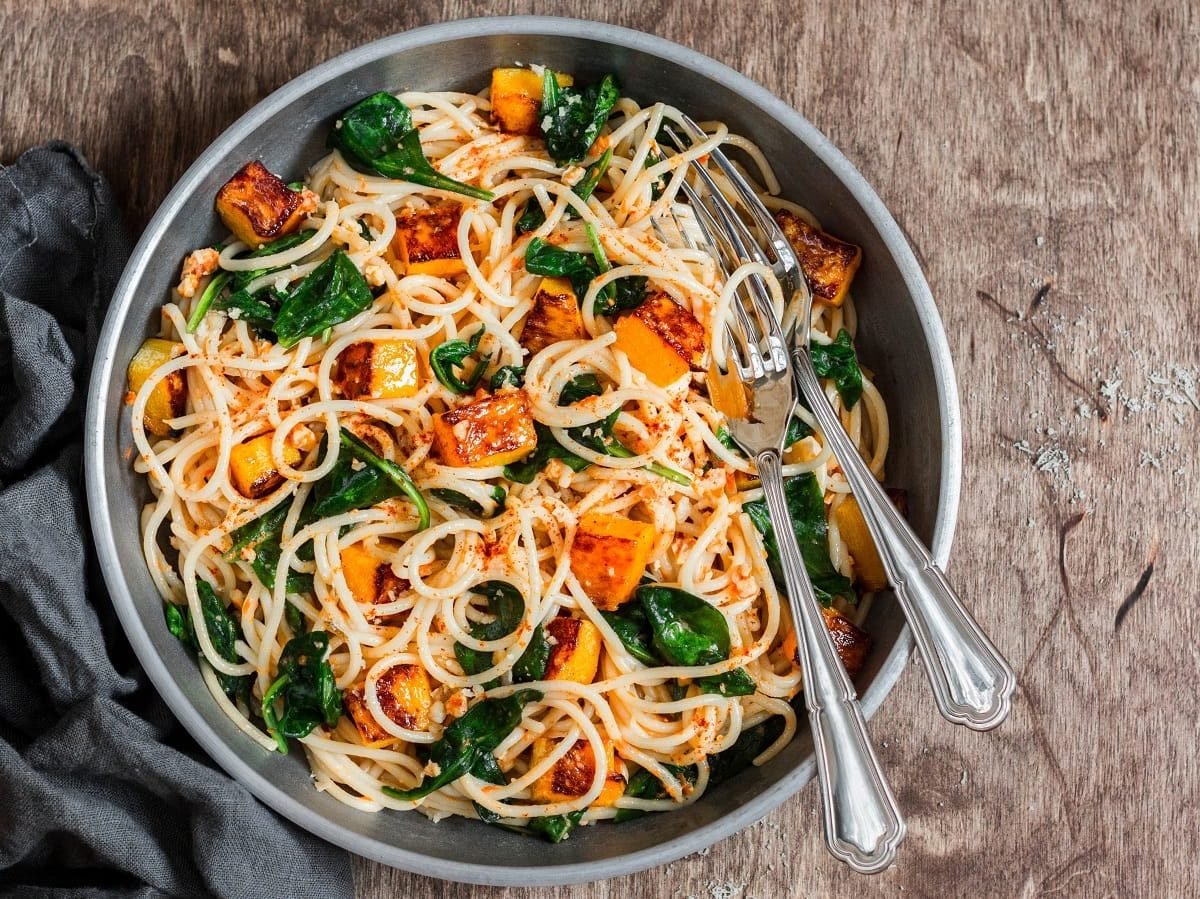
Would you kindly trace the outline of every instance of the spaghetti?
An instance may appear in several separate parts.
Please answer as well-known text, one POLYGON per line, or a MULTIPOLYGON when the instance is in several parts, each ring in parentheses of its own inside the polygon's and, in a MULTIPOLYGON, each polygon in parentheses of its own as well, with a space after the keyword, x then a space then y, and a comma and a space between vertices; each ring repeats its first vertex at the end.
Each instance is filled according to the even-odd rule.
MULTIPOLYGON (((705 124, 708 139, 674 153, 655 140, 664 124, 684 128, 678 109, 621 98, 600 113, 583 161, 556 161, 548 151, 551 102, 598 106, 595 93, 564 86, 541 97, 541 124, 506 130, 499 92, 399 94, 412 122, 398 143, 419 178, 387 177, 389 158, 367 159, 349 135, 283 195, 281 235, 237 240, 191 255, 153 346, 130 367, 135 458, 154 495, 142 514, 142 546, 173 631, 197 650, 205 682, 225 713, 266 751, 302 746, 318 788, 361 811, 416 808, 433 819, 459 814, 562 837, 572 824, 680 808, 730 773, 734 755, 761 765, 792 740, 801 675, 761 534, 748 510, 760 499, 751 465, 727 438, 703 370, 724 327, 731 289, 713 257, 680 239, 690 212, 677 196, 690 162, 721 144, 743 150, 770 206, 821 235, 807 211, 778 197, 778 184, 757 147, 717 123, 705 124), (698 323, 704 359, 665 384, 644 341, 656 334, 653 307, 698 323), (540 306, 556 291, 577 331, 564 339, 540 306), (698 656, 671 642, 672 623, 709 642, 698 656), (423 263, 417 247, 426 238, 442 247, 423 263), (550 334, 531 346, 537 318, 550 334)), ((816 489, 832 607, 851 628, 867 613, 863 560, 838 513, 850 489, 803 409, 784 472, 816 489)), ((879 477, 888 445, 887 409, 868 377, 860 373, 861 397, 847 402, 835 376, 826 381, 830 400, 879 477)), ((849 347, 857 325, 852 299, 817 296, 811 339, 825 348, 849 347)), ((362 126, 349 112, 335 130, 362 126)))

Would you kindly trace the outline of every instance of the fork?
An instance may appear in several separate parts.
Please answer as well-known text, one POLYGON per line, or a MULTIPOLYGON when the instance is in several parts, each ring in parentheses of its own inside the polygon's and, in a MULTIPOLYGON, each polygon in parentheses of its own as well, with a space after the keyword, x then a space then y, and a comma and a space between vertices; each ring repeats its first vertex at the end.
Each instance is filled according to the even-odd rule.
MULTIPOLYGON (((940 713, 949 721, 983 732, 997 726, 1008 716, 1016 683, 1014 672, 969 613, 924 545, 895 507, 860 455, 825 396, 812 363, 810 350, 812 295, 789 241, 749 184, 719 148, 708 155, 723 174, 762 238, 756 239, 728 201, 704 165, 692 164, 724 226, 727 222, 738 257, 771 266, 787 297, 799 296, 798 314, 793 317, 792 370, 797 388, 814 415, 857 500, 907 622, 911 628, 940 713)), ((693 120, 684 117, 693 138, 705 134, 693 120)), ((751 289, 760 304, 766 290, 760 282, 751 289)), ((680 149, 685 145, 673 129, 667 132, 680 149)), ((685 190, 693 207, 698 197, 690 187, 685 190)))
MULTIPOLYGON (((854 688, 841 663, 802 560, 789 513, 783 485, 782 454, 786 431, 796 404, 796 392, 784 336, 762 281, 749 287, 752 315, 740 295, 733 300, 737 327, 730 326, 731 358, 748 398, 744 415, 729 415, 728 429, 737 444, 755 460, 779 549, 787 596, 798 636, 797 644, 822 796, 826 842, 831 853, 860 873, 876 873, 891 865, 907 830, 872 749, 854 688)), ((699 206, 702 215, 711 216, 705 239, 711 238, 715 229, 726 224, 721 210, 699 206)), ((735 236, 726 251, 713 254, 730 275, 725 260, 738 257, 735 236)))

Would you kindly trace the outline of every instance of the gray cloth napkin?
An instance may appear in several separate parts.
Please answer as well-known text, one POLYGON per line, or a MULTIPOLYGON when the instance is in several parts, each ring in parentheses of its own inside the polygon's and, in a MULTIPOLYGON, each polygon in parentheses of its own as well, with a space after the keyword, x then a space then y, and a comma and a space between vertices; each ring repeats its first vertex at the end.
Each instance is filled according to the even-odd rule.
POLYGON ((350 897, 352 890, 349 857, 273 814, 207 760, 181 730, 139 669, 118 626, 91 550, 81 472, 82 424, 87 380, 102 315, 130 250, 109 186, 70 145, 56 142, 24 153, 14 165, 0 168, 0 894, 19 896, 91 896, 350 897))

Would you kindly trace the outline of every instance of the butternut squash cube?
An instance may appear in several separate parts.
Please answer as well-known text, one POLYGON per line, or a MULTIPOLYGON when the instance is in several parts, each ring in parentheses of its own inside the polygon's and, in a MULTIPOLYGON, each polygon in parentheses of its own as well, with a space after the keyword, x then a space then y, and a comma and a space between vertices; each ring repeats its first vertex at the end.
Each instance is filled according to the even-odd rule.
MULTIPOLYGON (((847 674, 853 677, 861 672, 872 644, 871 637, 838 612, 830 608, 822 607, 821 612, 847 674)), ((799 664, 796 630, 790 630, 780 647, 794 664, 799 664)))
POLYGON ((395 575, 390 564, 377 558, 360 544, 353 544, 341 550, 341 560, 342 572, 351 593, 359 603, 371 605, 395 601, 400 593, 409 588, 407 582, 395 575))
POLYGON ((583 684, 589 684, 594 680, 598 668, 602 639, 599 629, 590 621, 560 615, 547 623, 545 629, 554 640, 543 679, 572 681, 583 684))
MULTIPOLYGON (((163 378, 151 391, 144 409, 143 424, 145 429, 155 436, 164 437, 173 433, 167 421, 184 414, 186 407, 186 380, 183 371, 175 371, 163 378)), ((150 376, 168 361, 184 352, 184 346, 180 343, 158 338, 149 338, 143 344, 128 365, 127 374, 129 388, 133 395, 137 394, 150 376)))
POLYGON ((466 272, 465 264, 460 254, 457 234, 461 213, 461 205, 448 204, 424 209, 404 209, 396 218, 396 231, 390 246, 400 262, 405 274, 422 274, 440 277, 449 277, 466 272))
POLYGON ((585 335, 582 316, 577 298, 568 279, 556 277, 544 277, 535 295, 533 305, 525 320, 520 339, 521 345, 533 355, 550 345, 560 341, 582 339, 585 335))
POLYGON ((798 256, 798 260, 812 291, 814 299, 836 307, 841 305, 861 262, 862 250, 856 245, 841 240, 812 226, 796 215, 786 210, 778 210, 774 217, 798 256))
POLYGON ((657 535, 651 524, 616 515, 589 513, 584 515, 577 529, 571 549, 571 566, 583 589, 601 610, 613 610, 629 599, 644 573, 657 535))
POLYGON ((224 223, 237 239, 253 247, 297 230, 309 211, 300 192, 291 190, 284 181, 256 160, 245 164, 218 192, 216 199, 216 210, 224 223))
MULTIPOLYGON (((539 123, 543 81, 542 76, 528 68, 502 67, 493 69, 491 86, 492 119, 500 130, 509 134, 532 135, 540 132, 539 123)), ((554 73, 559 86, 569 86, 573 84, 572 76, 562 73, 554 73)))
POLYGON ((537 447, 537 435, 526 394, 520 390, 494 395, 434 416, 433 421, 433 449, 444 465, 466 467, 482 467, 506 465, 521 459, 537 447))
MULTIPOLYGON (((265 496, 282 484, 283 477, 276 468, 271 449, 274 432, 270 432, 233 446, 230 457, 230 478, 235 489, 245 497, 255 499, 265 496)), ((301 459, 301 452, 285 441, 285 459, 289 465, 294 467, 301 459)))
POLYGON ((847 496, 834 512, 834 519, 840 534, 846 545, 854 564, 854 572, 858 581, 869 591, 884 590, 888 585, 888 579, 882 562, 860 507, 853 496, 847 496))
POLYGON ((617 334, 615 345, 627 354, 633 366, 643 372, 651 382, 664 387, 675 382, 690 370, 702 370, 706 347, 704 326, 689 311, 676 303, 666 293, 654 292, 635 310, 618 319, 614 327, 617 334))
MULTIPOLYGON (((568 752, 553 766, 535 781, 531 789, 531 796, 536 803, 549 803, 567 801, 583 796, 589 791, 596 774, 596 759, 590 742, 581 738, 576 741, 568 752)), ((591 807, 611 807, 624 794, 626 779, 617 771, 614 745, 606 737, 603 741, 608 772, 603 789, 591 807)), ((535 765, 554 750, 561 738, 546 736, 534 741, 531 753, 531 765, 535 765)))
MULTIPOLYGON (((410 730, 428 730, 433 697, 429 680, 424 669, 419 665, 401 663, 390 668, 377 679, 375 687, 380 706, 386 717, 400 727, 410 730)), ((397 739, 379 724, 367 706, 364 693, 365 681, 344 693, 343 704, 365 744, 376 747, 387 744, 397 739)))
POLYGON ((413 343, 402 339, 379 339, 357 342, 346 348, 338 357, 335 381, 344 396, 349 399, 370 398, 384 399, 410 397, 416 394, 420 382, 417 353, 413 343))

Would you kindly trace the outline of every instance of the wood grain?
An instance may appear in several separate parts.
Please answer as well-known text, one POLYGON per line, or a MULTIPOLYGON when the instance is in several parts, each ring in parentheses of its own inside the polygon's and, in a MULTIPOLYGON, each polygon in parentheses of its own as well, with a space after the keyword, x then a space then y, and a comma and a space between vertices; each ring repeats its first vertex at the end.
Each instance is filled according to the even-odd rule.
MULTIPOLYGON (((195 4, 179 0, 141 6, 53 3, 44 8, 0 2, 0 160, 53 136, 75 141, 111 180, 138 228, 184 169, 219 132, 265 94, 311 65, 367 40, 428 22, 487 13, 548 12, 606 20, 658 33, 731 64, 796 106, 840 146, 881 194, 919 249, 948 331, 962 391, 967 463, 952 574, 1019 673, 1021 689, 1011 721, 989 736, 953 729, 936 718, 920 671, 909 670, 871 727, 910 825, 900 863, 867 884, 824 855, 812 787, 759 824, 701 854, 645 874, 570 889, 510 891, 529 897, 766 897, 848 895, 865 889, 881 896, 1195 896, 1200 835, 1197 757, 1197 519, 1198 329, 1194 312, 1199 274, 1200 15, 1185 3, 892 4, 596 2, 557 3, 195 4)), ((359 895, 491 899, 501 891, 432 881, 362 861, 357 866, 359 895)))

